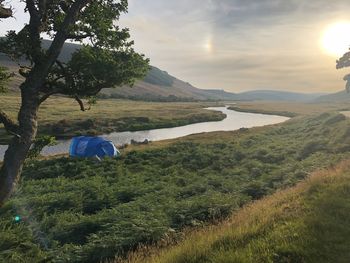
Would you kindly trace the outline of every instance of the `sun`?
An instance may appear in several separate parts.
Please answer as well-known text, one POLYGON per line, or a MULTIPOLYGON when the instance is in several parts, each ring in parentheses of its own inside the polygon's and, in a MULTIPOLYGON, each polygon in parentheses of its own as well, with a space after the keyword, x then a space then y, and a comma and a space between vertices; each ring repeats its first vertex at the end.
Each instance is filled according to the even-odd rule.
POLYGON ((339 57, 341 56, 349 50, 350 46, 350 22, 337 22, 339 23, 332 24, 328 26, 325 30, 323 34, 322 41, 322 46, 324 50, 327 53, 332 56, 339 57))

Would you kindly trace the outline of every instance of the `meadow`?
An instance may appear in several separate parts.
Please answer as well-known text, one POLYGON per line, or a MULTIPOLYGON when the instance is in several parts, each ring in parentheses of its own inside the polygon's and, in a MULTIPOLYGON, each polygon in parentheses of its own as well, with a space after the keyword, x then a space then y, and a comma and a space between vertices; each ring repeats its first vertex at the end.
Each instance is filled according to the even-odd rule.
MULTIPOLYGON (((220 112, 206 110, 203 108, 215 105, 215 103, 206 102, 198 103, 193 102, 189 103, 178 102, 170 103, 162 103, 108 99, 98 100, 97 104, 93 105, 91 109, 85 112, 80 111, 79 105, 72 98, 52 97, 42 105, 39 114, 39 135, 51 135, 60 138, 68 138, 81 135, 97 135, 119 131, 130 131, 172 127, 207 121, 216 121, 224 119, 225 115, 220 112)), ((0 108, 5 109, 8 115, 15 119, 20 105, 20 99, 18 95, 14 94, 0 95, 0 108)), ((7 144, 9 137, 2 127, 0 130, 0 144, 7 144)))
POLYGON ((131 253, 126 260, 114 261, 120 263, 192 263, 221 262, 240 262, 244 263, 263 262, 315 262, 319 263, 338 262, 350 262, 350 221, 349 217, 350 211, 349 201, 350 197, 350 162, 347 160, 331 168, 313 173, 309 178, 293 187, 276 193, 246 206, 235 213, 223 223, 188 232, 182 242, 169 247, 163 247, 157 246, 140 249, 135 253, 131 253))
POLYGON ((27 162, 20 184, 13 197, 0 211, 0 262, 98 262, 119 256, 123 257, 140 246, 183 239, 182 230, 189 228, 199 228, 228 218, 231 214, 253 201, 296 184, 309 176, 311 172, 334 165, 350 156, 350 120, 341 114, 329 112, 315 115, 299 117, 278 125, 227 132, 204 133, 183 138, 140 147, 134 146, 126 149, 119 159, 106 159, 101 163, 83 159, 72 159, 65 157, 27 162), (18 223, 15 219, 16 214, 22 218, 18 223))
POLYGON ((242 112, 261 113, 266 114, 279 115, 288 117, 303 116, 308 115, 317 114, 321 112, 336 111, 346 111, 350 110, 349 103, 345 102, 319 102, 309 103, 299 102, 277 101, 248 101, 246 102, 242 101, 237 103, 229 107, 232 108, 230 109, 242 112))

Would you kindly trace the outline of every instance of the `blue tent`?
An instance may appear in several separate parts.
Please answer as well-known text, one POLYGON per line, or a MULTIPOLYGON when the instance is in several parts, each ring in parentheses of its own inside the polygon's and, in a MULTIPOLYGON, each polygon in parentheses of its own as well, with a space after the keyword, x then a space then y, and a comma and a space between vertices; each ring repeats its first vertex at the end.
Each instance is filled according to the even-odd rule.
POLYGON ((79 137, 75 137, 72 139, 69 152, 71 157, 92 157, 97 156, 101 158, 104 157, 115 157, 121 154, 116 148, 112 142, 104 139, 100 137, 93 137, 81 136, 79 137))

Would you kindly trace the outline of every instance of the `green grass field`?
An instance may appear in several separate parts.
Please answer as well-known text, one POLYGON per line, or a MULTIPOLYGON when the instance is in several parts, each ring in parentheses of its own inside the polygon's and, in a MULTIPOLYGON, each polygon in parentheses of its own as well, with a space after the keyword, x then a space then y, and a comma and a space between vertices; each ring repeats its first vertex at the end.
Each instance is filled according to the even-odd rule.
POLYGON ((341 102, 337 103, 333 102, 327 103, 328 102, 320 103, 312 103, 292 102, 288 102, 270 101, 272 102, 264 101, 254 101, 250 102, 238 102, 230 108, 242 112, 247 112, 269 114, 275 114, 290 117, 309 115, 318 114, 323 112, 336 111, 346 111, 350 110, 350 104, 346 102, 341 102))
POLYGON ((306 262, 311 263, 350 262, 350 176, 350 161, 345 161, 333 168, 315 173, 309 178, 296 186, 287 190, 280 191, 270 196, 245 207, 237 212, 229 219, 219 225, 205 228, 187 233, 185 239, 177 245, 165 248, 157 247, 149 247, 129 255, 129 259, 117 262, 140 263, 209 263, 240 262, 244 263, 267 262, 306 262))
POLYGON ((350 157, 350 120, 338 113, 325 113, 316 115, 296 118, 283 124, 231 132, 206 133, 140 147, 127 148, 120 159, 107 159, 100 163, 89 160, 62 158, 28 162, 24 170, 22 179, 13 197, 0 211, 0 262, 93 262, 125 255, 139 246, 175 239, 181 239, 183 229, 201 227, 224 219, 248 203, 280 190, 294 185, 308 177, 311 172, 324 167, 328 167, 350 157), (15 222, 15 215, 20 215, 23 221, 15 222))
MULTIPOLYGON (((77 103, 73 99, 58 97, 53 97, 42 105, 39 114, 39 134, 44 135, 52 135, 61 138, 67 138, 78 135, 94 135, 114 132, 115 131, 129 131, 180 126, 193 123, 208 121, 216 121, 221 120, 226 116, 220 112, 208 111, 203 108, 215 105, 214 103, 160 103, 136 101, 118 100, 99 100, 97 104, 93 106, 91 110, 84 112, 80 111, 77 103)), ((15 119, 19 108, 20 98, 15 95, 0 95, 0 108, 7 112, 11 117, 15 119)), ((0 128, 0 144, 4 144, 9 141, 3 128, 0 128)))

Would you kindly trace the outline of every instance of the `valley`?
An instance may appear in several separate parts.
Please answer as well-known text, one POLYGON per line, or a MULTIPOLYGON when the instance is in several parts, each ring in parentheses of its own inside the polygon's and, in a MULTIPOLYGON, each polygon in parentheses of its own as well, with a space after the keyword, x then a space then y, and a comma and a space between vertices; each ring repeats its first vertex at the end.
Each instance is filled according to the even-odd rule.
POLYGON ((350 263, 350 53, 350 38, 349 1, 213 0, 204 1, 80 0, 58 1, 32 0, 0 1, 0 263, 350 263))

